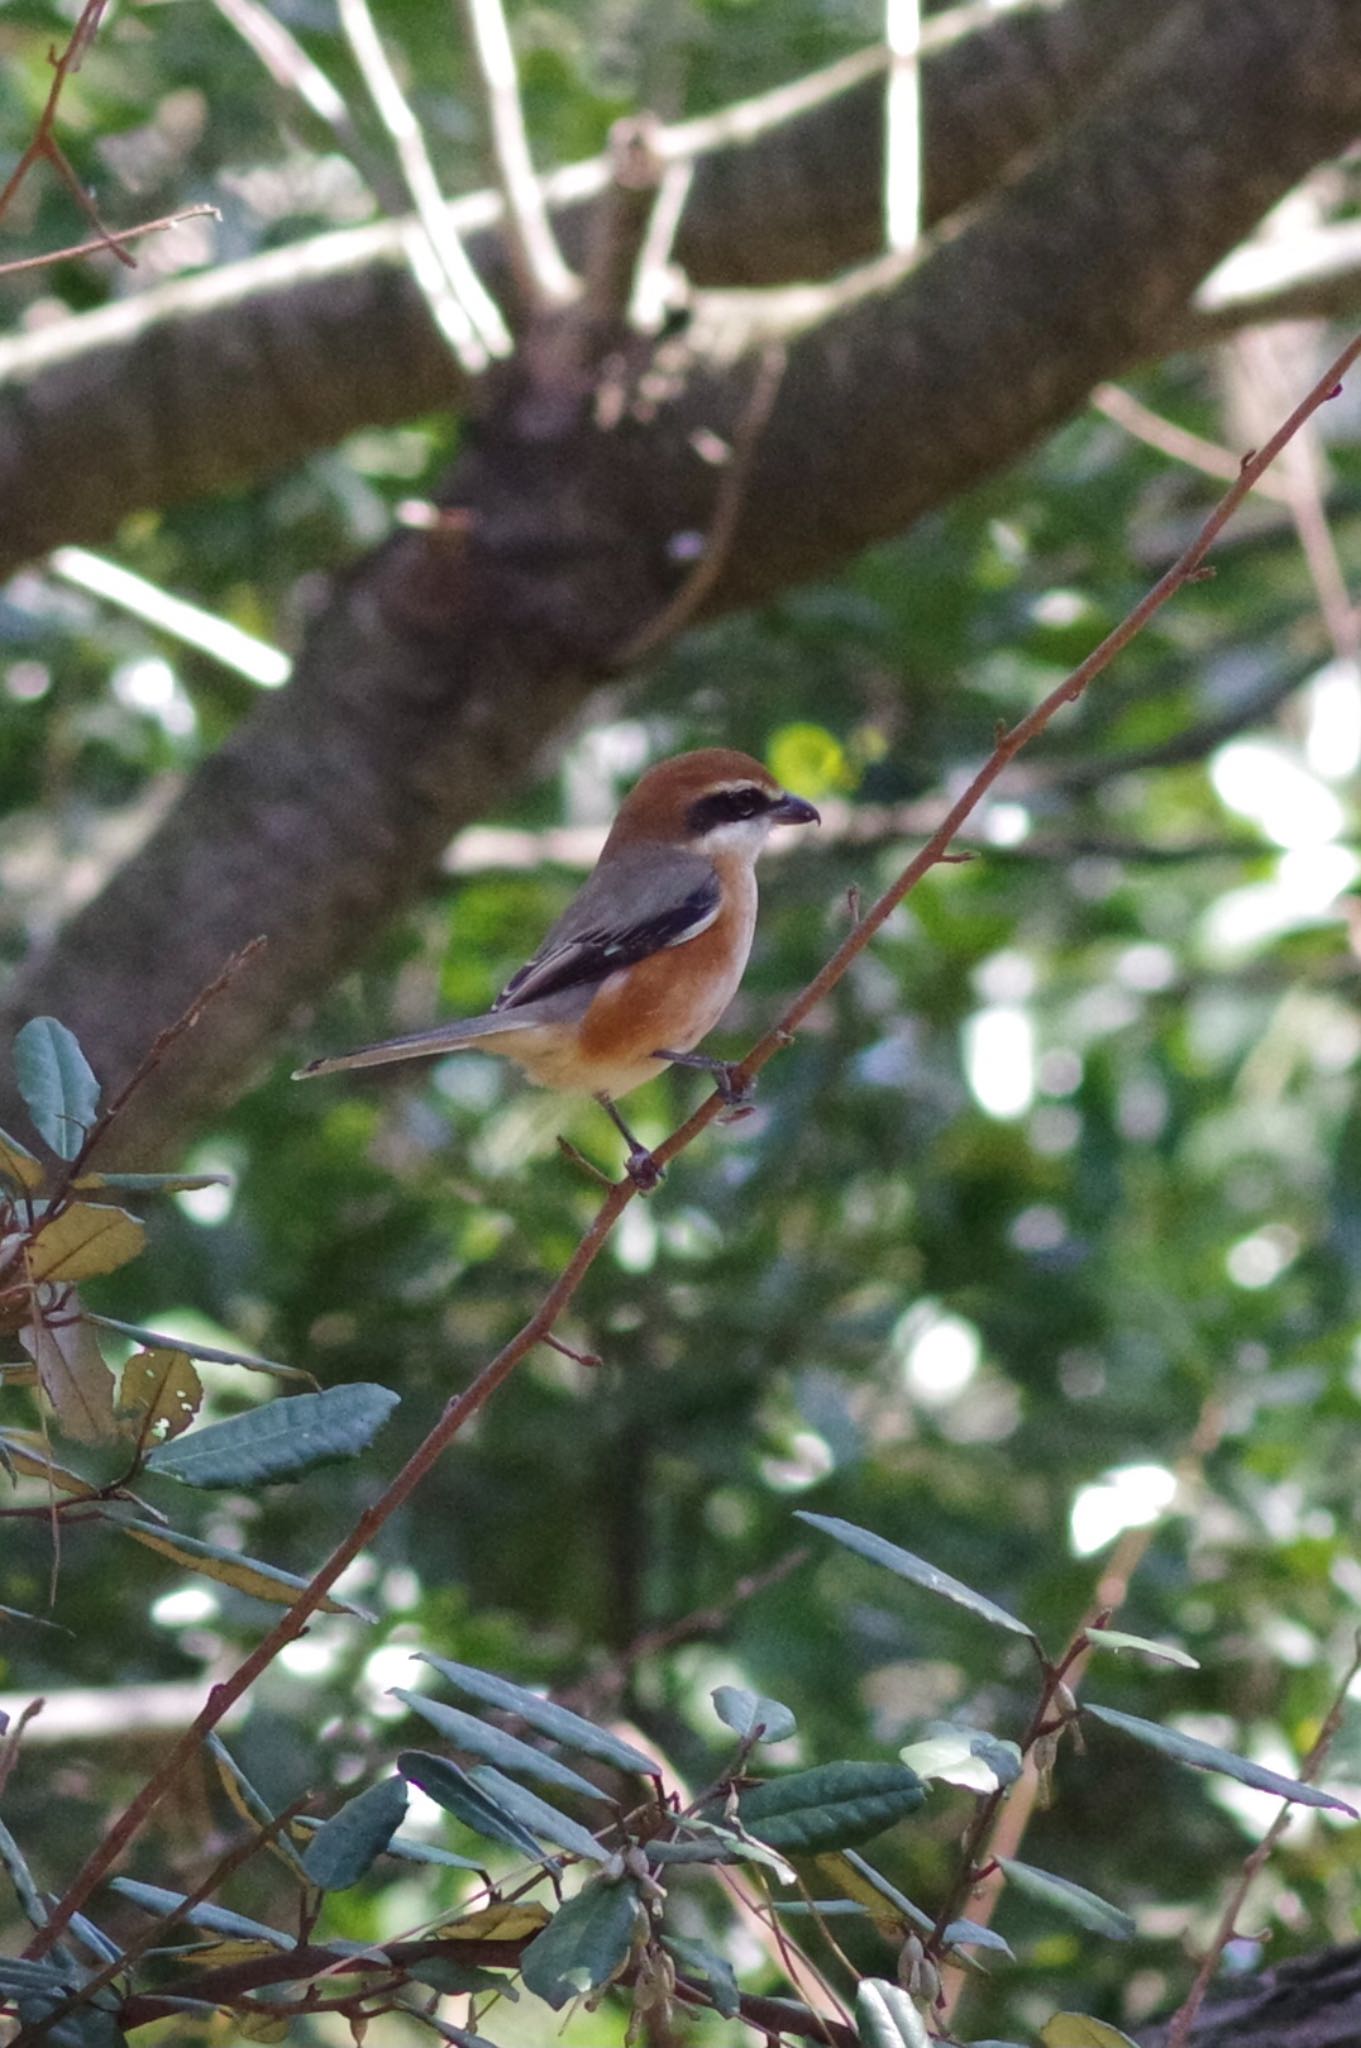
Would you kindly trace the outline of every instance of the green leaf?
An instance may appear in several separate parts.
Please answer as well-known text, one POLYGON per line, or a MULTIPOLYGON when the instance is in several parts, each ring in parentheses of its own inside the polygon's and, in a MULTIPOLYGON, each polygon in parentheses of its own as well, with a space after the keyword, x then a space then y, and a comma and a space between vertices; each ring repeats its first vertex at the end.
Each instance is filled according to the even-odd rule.
POLYGON ((859 1903, 888 1937, 901 1936, 910 1926, 928 1934, 934 1927, 934 1918, 917 1906, 854 1849, 820 1854, 816 1859, 818 1868, 849 1898, 859 1903))
POLYGON ((267 1850, 301 1878, 303 1874, 301 1857, 286 1833, 277 1831, 270 1836, 278 1817, 235 1760, 218 1734, 211 1730, 204 1739, 204 1745, 216 1768, 225 1794, 242 1819, 267 1833, 267 1850))
POLYGON ((558 2011, 575 1997, 605 1985, 628 1958, 639 1913, 636 1891, 629 1882, 596 1878, 565 1903, 521 1957, 521 1978, 529 1990, 558 2011))
POLYGON ((1093 1628, 1086 1631, 1087 1642, 1092 1650, 1133 1651, 1153 1661, 1168 1663, 1189 1669, 1200 1669, 1198 1661, 1180 1648, 1136 1635, 1114 1630, 1093 1628))
POLYGON ((366 1448, 400 1398, 389 1389, 375 1384, 355 1383, 320 1392, 287 1397, 155 1447, 146 1460, 147 1469, 185 1484, 208 1488, 271 1483, 353 1455, 366 1448))
POLYGON ((899 1764, 840 1762, 803 1771, 764 1783, 739 1797, 738 1811, 743 1827, 769 1846, 781 1851, 811 1853, 842 1848, 868 1840, 923 1804, 926 1792, 916 1773, 899 1764))
POLYGON ((968 1728, 937 1725, 924 1738, 901 1749, 899 1759, 926 1780, 934 1779, 984 1793, 1012 1784, 1021 1772, 1021 1752, 1016 1745, 968 1728))
POLYGON ((113 2014, 94 2003, 79 2005, 53 2024, 52 2018, 68 2001, 67 1997, 53 1997, 46 1994, 35 1994, 18 1998, 17 2013, 21 2028, 40 2030, 44 2048, 126 2048, 126 2039, 113 2014))
POLYGON ((1133 1918, 1083 1887, 1032 1866, 1006 1858, 998 1858, 999 1865, 1018 1891, 1053 1909, 1086 1930, 1111 1939, 1124 1941, 1134 1938, 1136 1927, 1133 1918))
POLYGON ((531 1831, 474 1784, 466 1772, 446 1758, 420 1751, 404 1751, 397 1756, 397 1768, 405 1780, 414 1784, 473 1831, 537 1861, 550 1861, 531 1831))
POLYGON ((797 1723, 790 1709, 778 1702, 739 1687, 723 1685, 712 1690, 711 1699, 719 1719, 745 1741, 776 1742, 784 1740, 795 1732, 797 1723))
POLYGON ((518 1770, 541 1781, 597 1801, 606 1801, 609 1797, 583 1776, 531 1745, 456 1708, 452 1708, 407 1689, 394 1687, 390 1690, 455 1746, 509 1771, 518 1770))
POLYGON ((287 1951, 295 1946, 293 1939, 266 1924, 204 1902, 186 1908, 186 1894, 119 1877, 109 1880, 111 1888, 151 1915, 169 1921, 184 1919, 190 1924, 231 1938, 265 1942, 278 1950, 287 1951))
POLYGON ((703 1941, 666 1934, 663 1938, 666 1947, 689 1976, 699 1980, 707 1990, 715 2010, 724 2018, 731 2020, 738 2016, 740 2001, 739 1988, 731 1965, 725 1958, 703 1941))
POLYGON ((469 1775, 476 1786, 526 1827, 571 1854, 598 1862, 608 1861, 610 1854, 585 1828, 491 1766, 475 1766, 469 1775))
POLYGON ((960 1919, 948 1923, 944 1933, 945 1944, 953 1948, 978 1947, 1001 1953, 1011 1960, 1015 1960, 1014 1953, 1009 1943, 992 1929, 967 1919, 960 1919))
POLYGON ((1133 1739, 1187 1766, 1226 1775, 1248 1786, 1304 1805, 1339 1810, 1357 1819, 1356 1810, 1342 1800, 1302 1781, 1285 1777, 1236 1754, 1177 1731, 1109 1708, 1085 1705, 1082 1713, 1129 1735, 1133 1739))
POLYGON ((1110 2024, 1081 2014, 1063 2012, 1054 2014, 1040 2030, 1040 2040, 1046 2048, 1138 2048, 1129 2036, 1110 2024))
POLYGON ((30 1924, 37 1930, 47 1926, 48 1913, 19 1845, 6 1826, 0 1822, 0 1859, 13 1887, 19 1904, 30 1924))
POLYGON ((494 1674, 421 1651, 419 1657, 443 1675, 457 1691, 519 1717, 540 1734, 623 1771, 656 1777, 658 1769, 656 1762, 641 1751, 576 1714, 545 1699, 538 1694, 494 1674))
POLYGON ((446 1954, 427 1956, 415 1963, 405 1966, 405 1974, 415 1981, 448 1995, 457 1995, 493 1992, 518 2003, 519 1991, 505 1976, 469 1963, 458 1955, 456 1944, 451 1943, 446 1954))
POLYGON ((856 1995, 856 2020, 859 2037, 865 2048, 930 2048, 930 2038, 920 2012, 908 1994, 898 1986, 881 1979, 867 1978, 860 1981, 856 1995))
POLYGON ((794 1883, 794 1873, 784 1860, 762 1842, 744 1838, 725 1828, 689 1815, 683 1824, 687 1832, 685 1837, 648 1841, 645 1854, 652 1860, 664 1864, 720 1864, 750 1862, 769 1869, 784 1883, 794 1883))
POLYGON ((37 1129, 60 1159, 71 1160, 78 1154, 97 1115, 100 1087, 74 1035, 54 1018, 36 1016, 19 1031, 13 1044, 16 1083, 37 1129))
POLYGON ((302 1867, 310 1882, 323 1890, 336 1891, 348 1889, 366 1873, 378 1855, 384 1851, 407 1813, 408 1789, 402 1777, 388 1777, 349 1801, 312 1837, 302 1857, 302 1867))
MULTIPOLYGON (((102 1516, 142 1544, 188 1569, 268 1603, 289 1606, 308 1584, 308 1580, 232 1551, 134 1517, 107 1512, 102 1516)), ((368 1622, 375 1618, 360 1606, 329 1593, 320 1604, 325 1612, 345 1612, 368 1622)))
POLYGON ((992 1625, 1034 1640, 1033 1631, 1010 1613, 936 1567, 876 1535, 839 1518, 798 1510, 795 1517, 827 1534, 861 1556, 967 1610, 992 1625))

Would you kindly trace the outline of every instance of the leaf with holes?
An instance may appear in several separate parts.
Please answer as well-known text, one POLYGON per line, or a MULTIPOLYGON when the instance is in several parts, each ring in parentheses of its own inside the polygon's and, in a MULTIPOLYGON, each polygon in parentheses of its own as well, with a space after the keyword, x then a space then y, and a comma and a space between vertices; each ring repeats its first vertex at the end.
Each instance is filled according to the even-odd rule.
POLYGON ((190 1426, 203 1400, 203 1386, 186 1352, 165 1348, 133 1353, 124 1366, 119 1385, 117 1408, 119 1414, 136 1418, 137 1427, 147 1435, 163 1425, 167 1441, 190 1426))

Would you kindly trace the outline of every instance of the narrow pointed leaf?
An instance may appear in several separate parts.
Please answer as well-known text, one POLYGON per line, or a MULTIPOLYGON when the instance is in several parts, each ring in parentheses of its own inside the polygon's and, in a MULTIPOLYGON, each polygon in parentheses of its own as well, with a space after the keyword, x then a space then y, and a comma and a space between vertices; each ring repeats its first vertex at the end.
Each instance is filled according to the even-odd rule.
MULTIPOLYGON (((266 1832, 274 1828, 278 1817, 235 1760, 218 1734, 210 1731, 205 1738, 205 1746, 215 1765, 222 1788, 233 1808, 248 1825, 266 1832)), ((302 1859, 287 1834, 276 1832, 265 1841, 264 1847, 298 1876, 302 1876, 302 1859)))
POLYGON ((932 1724, 923 1738, 899 1751, 900 1760, 926 1780, 935 1779, 984 1793, 1013 1784, 1022 1772, 1021 1750, 1013 1743, 997 1739, 984 1731, 941 1723, 932 1724))
POLYGON ((484 1765, 475 1767, 469 1774, 475 1785, 524 1826, 571 1854, 598 1862, 607 1861, 610 1853, 582 1826, 493 1767, 484 1765))
POLYGON ((490 1942, 520 1941, 546 1927, 551 1915, 540 1901, 529 1899, 509 1899, 460 1915, 455 1919, 441 1924, 435 1931, 441 1940, 456 1941, 471 1945, 490 1942))
POLYGON ((1054 2014, 1040 2030, 1040 2040, 1046 2048, 1138 2048, 1130 2037, 1112 2025, 1085 2015, 1064 2012, 1054 2014))
POLYGON ((319 1390, 315 1376, 305 1370, 231 1350, 200 1343, 186 1337, 171 1336, 109 1316, 86 1311, 87 1321, 129 1337, 148 1348, 178 1348, 197 1361, 234 1365, 286 1380, 306 1383, 314 1390, 319 1390))
POLYGON ((1085 1888, 1030 1865, 1006 1858, 998 1858, 1000 1866, 1018 1891, 1051 1908, 1091 1932, 1116 1940, 1131 1940, 1136 1932, 1135 1922, 1130 1916, 1085 1888))
POLYGON ((0 1128, 0 1177, 14 1187, 33 1194, 43 1186, 46 1173, 40 1161, 17 1140, 0 1128))
POLYGON ((797 1724, 792 1711, 781 1703, 738 1687, 723 1685, 712 1690, 711 1697, 718 1718, 744 1740, 752 1739, 772 1743, 784 1740, 795 1732, 797 1724))
POLYGON ((1147 1746, 1189 1767, 1219 1773, 1260 1791, 1274 1794, 1296 1803, 1342 1811, 1356 1818, 1356 1810, 1344 1801, 1302 1781, 1285 1777, 1238 1755, 1175 1730, 1109 1708, 1084 1705, 1084 1714, 1124 1733, 1147 1746))
POLYGON ((137 1418, 139 1428, 149 1431, 164 1425, 167 1439, 178 1435, 191 1424, 203 1400, 203 1387, 186 1351, 169 1348, 135 1352, 124 1365, 119 1384, 117 1412, 137 1418))
POLYGON ((112 1272, 137 1257, 146 1245, 145 1227, 127 1211, 108 1204, 74 1203, 43 1223, 28 1248, 27 1259, 30 1276, 35 1283, 56 1282, 73 1283, 112 1272))
POLYGON ((466 1772, 446 1758, 422 1751, 404 1751, 397 1757, 397 1767, 404 1779, 414 1784, 473 1831, 537 1861, 549 1860, 532 1832, 474 1784, 466 1772))
POLYGON ((14 1064, 16 1083, 37 1129, 60 1158, 70 1160, 77 1155, 97 1115, 100 1087, 73 1033, 54 1018, 36 1016, 21 1029, 14 1040, 14 1064))
POLYGON ((62 1309, 49 1320, 46 1312, 20 1333, 21 1347, 32 1357, 43 1389, 63 1434, 81 1444, 105 1443, 121 1434, 114 1412, 114 1381, 93 1332, 74 1310, 62 1309))
POLYGON ((19 1845, 6 1826, 0 1822, 0 1860, 13 1888, 19 1904, 30 1924, 37 1930, 47 1926, 48 1913, 19 1845))
POLYGON ((391 1688, 395 1697, 399 1698, 455 1746, 505 1770, 516 1771, 596 1801, 607 1800, 607 1795, 577 1772, 529 1744, 466 1713, 403 1688, 391 1688))
POLYGON ((197 1174, 115 1172, 82 1172, 72 1183, 78 1189, 109 1189, 146 1193, 194 1191, 212 1187, 233 1185, 231 1176, 223 1173, 203 1173, 197 1174))
POLYGON ((263 1942, 280 1951, 286 1951, 295 1946, 293 1939, 266 1924, 204 1902, 186 1907, 186 1894, 120 1877, 109 1880, 110 1887, 149 1914, 168 1921, 183 1919, 192 1925, 231 1937, 263 1942))
POLYGON ((357 1382, 318 1393, 292 1396, 197 1430, 183 1439, 158 1445, 146 1460, 147 1468, 185 1484, 208 1488, 271 1483, 353 1455, 364 1449, 388 1417, 400 1397, 385 1387, 357 1382))
POLYGON ((506 1976, 480 1967, 452 1952, 447 1955, 427 1956, 416 1962, 404 1966, 404 1973, 413 1980, 448 1995, 460 1995, 493 1992, 518 2002, 519 1992, 506 1976))
POLYGON ((948 1923, 944 1933, 944 1939, 947 1945, 954 1948, 977 1947, 1001 1953, 1011 1960, 1015 1960, 1014 1954, 1008 1942, 993 1929, 967 1919, 960 1919, 948 1923))
POLYGON ((720 1864, 750 1862, 771 1870, 782 1883, 794 1883, 795 1877, 788 1863, 773 1850, 754 1838, 745 1839, 729 1829, 703 1822, 692 1815, 685 1820, 685 1836, 664 1841, 652 1840, 646 1846, 647 1857, 661 1864, 720 1864))
POLYGON ((636 1889, 626 1881, 612 1882, 596 1878, 565 1903, 521 1957, 521 1977, 527 1988, 557 2011, 577 1996, 606 1984, 628 1959, 638 1918, 636 1889))
POLYGON ((878 1536, 842 1519, 799 1510, 797 1518, 829 1535, 864 1558, 925 1589, 969 1611, 990 1624, 1034 1640, 1032 1629, 995 1603, 929 1563, 878 1536))
POLYGON ((77 1497, 91 1498, 96 1490, 88 1481, 52 1460, 42 1452, 33 1448, 33 1442, 42 1443, 39 1436, 25 1442, 17 1432, 0 1434, 0 1452, 16 1471, 26 1476, 39 1478, 58 1491, 77 1497))
POLYGON ((547 1700, 532 1691, 496 1675, 422 1651, 419 1658, 440 1672, 458 1692, 518 1716, 537 1732, 621 1770, 655 1777, 658 1768, 656 1762, 628 1743, 574 1713, 547 1700))
POLYGON ((699 1980, 708 1992, 714 2007, 721 2017, 731 2020, 738 2016, 740 2004, 739 1988, 731 1964, 707 1944, 700 1940, 668 1935, 663 1938, 666 1947, 688 1976, 699 1980))
POLYGON ((928 1934, 934 1926, 933 1919, 876 1870, 854 1849, 818 1854, 817 1867, 850 1899, 858 1903, 889 1938, 900 1937, 910 1926, 928 1934))
MULTIPOLYGON (((229 1550, 135 1518, 109 1515, 105 1518, 140 1543, 190 1570, 272 1604, 289 1606, 309 1582, 305 1579, 229 1550)), ((335 1595, 327 1595, 320 1604, 325 1612, 345 1612, 367 1621, 374 1619, 366 1610, 335 1595)))
MULTIPOLYGON (((381 1853, 412 1863, 472 1871, 485 1876, 484 1866, 475 1859, 457 1854, 436 1845, 394 1836, 381 1853)), ((309 1840, 325 1824, 309 1816, 299 1816, 291 1823, 293 1832, 309 1840)))
POLYGON ((1175 1646, 1115 1630, 1093 1628, 1087 1631, 1087 1640, 1091 1650, 1132 1651, 1152 1661, 1171 1664, 1190 1669, 1200 1669, 1197 1659, 1175 1646))
POLYGON ((17 1999, 17 2015, 22 2029, 40 2029, 44 2048, 127 2048, 126 2038, 112 2013, 93 2003, 77 2006, 60 2018, 54 2018, 68 2002, 66 1997, 35 1994, 17 1999))
POLYGON ((811 1853, 842 1848, 868 1840, 922 1805, 926 1792, 915 1772, 896 1764, 844 1762, 817 1767, 767 1782, 740 1796, 738 1810, 743 1827, 762 1841, 779 1851, 811 1853))
POLYGON ((386 1849, 406 1814, 409 1798, 406 1784, 401 1777, 388 1777, 349 1801, 311 1838, 302 1858, 303 1869, 310 1882, 325 1891, 346 1890, 364 1876, 378 1855, 386 1849))
POLYGON ((856 2013, 857 2031, 864 2048, 930 2048, 930 2038, 920 2012, 906 1992, 898 1986, 885 1980, 866 1978, 859 1984, 856 1995, 856 2013))

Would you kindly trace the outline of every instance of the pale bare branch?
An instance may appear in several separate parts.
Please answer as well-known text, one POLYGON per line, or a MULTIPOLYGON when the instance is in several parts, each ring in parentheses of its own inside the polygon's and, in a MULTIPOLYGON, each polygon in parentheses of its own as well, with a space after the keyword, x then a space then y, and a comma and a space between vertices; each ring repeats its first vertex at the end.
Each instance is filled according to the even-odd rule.
POLYGON ((561 255, 534 170, 523 117, 515 58, 501 0, 459 0, 475 75, 479 84, 493 174, 505 205, 505 231, 512 270, 525 309, 530 315, 567 305, 577 294, 577 282, 561 255))
POLYGON ((921 97, 919 60, 922 41, 921 0, 885 0, 885 39, 889 55, 885 102, 884 222, 886 247, 895 252, 911 251, 920 239, 922 219, 921 97))

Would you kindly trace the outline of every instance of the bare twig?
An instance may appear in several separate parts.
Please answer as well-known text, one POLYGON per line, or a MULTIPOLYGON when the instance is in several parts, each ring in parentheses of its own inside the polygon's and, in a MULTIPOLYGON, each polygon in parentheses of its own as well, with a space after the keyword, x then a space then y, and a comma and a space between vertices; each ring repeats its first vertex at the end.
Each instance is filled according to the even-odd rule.
POLYGON ((341 93, 275 14, 257 0, 213 0, 220 13, 247 44, 279 87, 296 95, 314 115, 330 129, 341 149, 364 177, 386 211, 401 212, 404 202, 404 188, 388 167, 366 144, 341 93))
MULTIPOLYGON (((1143 403, 1119 385, 1104 382, 1091 391, 1090 402, 1093 408, 1135 437, 1167 457, 1225 481, 1238 476, 1241 462, 1232 450, 1177 425, 1143 403)), ((1289 503, 1290 489, 1270 472, 1256 485, 1261 494, 1283 503, 1289 503)))
MULTIPOLYGON (((1271 1856, 1293 1814, 1292 1806, 1284 1804, 1259 1844, 1248 1854, 1228 1899, 1214 1935, 1184 2003, 1171 2021, 1164 2048, 1186 2048, 1195 2020, 1226 1947, 1234 1937, 1238 1921, 1251 1886, 1271 1856)), ((1303 1783, 1313 1783, 1338 1733, 1346 1710, 1349 1691, 1361 1668, 1361 1633, 1355 1638, 1353 1654, 1316 1740, 1296 1774, 1303 1783)))
POLYGON ((922 215, 922 172, 920 60, 922 37, 921 0, 885 0, 885 40, 890 54, 885 96, 884 221, 886 247, 893 252, 911 251, 920 239, 922 215))
MULTIPOLYGON (((342 1573, 426 1478, 446 1450, 542 1339, 553 1329, 639 1190, 627 1177, 613 1187, 534 1313, 461 1393, 449 1400, 438 1421, 378 1497, 364 1511, 291 1606, 230 1676, 215 1685, 203 1710, 106 1832, 53 1910, 48 1925, 30 1945, 30 1954, 45 1954, 159 1806, 205 1737, 286 1647, 300 1636, 342 1573)), ((953 836, 1017 753, 1047 728, 1198 570, 1211 546, 1259 476, 1309 417, 1338 389, 1338 381, 1361 354, 1361 334, 1350 342, 1263 448, 1245 461, 1240 476, 1219 501, 1188 548, 1098 648, 1018 724, 1006 732, 936 831, 733 1073, 738 1086, 752 1079, 791 1039, 798 1026, 840 981, 896 907, 949 850, 953 836)), ((664 1168, 728 1108, 727 1097, 716 1090, 652 1155, 664 1168)))
POLYGON ((65 48, 59 55, 53 47, 48 53, 55 75, 34 136, 0 193, 0 219, 4 216, 25 176, 36 162, 45 158, 63 181, 95 229, 100 245, 109 248, 127 267, 134 267, 132 260, 109 233, 56 138, 55 123, 59 99, 69 76, 77 70, 99 27, 108 0, 86 0, 65 48))
POLYGON ((431 304, 431 310, 462 367, 470 376, 484 371, 493 359, 510 354, 513 342, 498 309, 477 274, 452 223, 418 123, 401 90, 365 0, 338 0, 341 22, 377 112, 393 144, 418 220, 422 239, 409 244, 413 272, 431 304))
POLYGON ((643 273, 664 270, 678 212, 671 224, 665 248, 658 257, 652 230, 662 210, 658 192, 667 174, 657 146, 662 129, 655 117, 644 114, 615 122, 609 137, 610 181, 592 213, 584 268, 583 315, 594 328, 605 333, 618 332, 639 302, 662 304, 664 290, 654 274, 643 287, 643 273))
POLYGON ((524 123, 515 59, 501 0, 459 0, 476 79, 479 83, 494 179, 505 204, 505 230, 509 259, 523 305, 529 316, 565 306, 577 295, 577 284, 558 247, 533 166, 524 123))
POLYGON ((754 384, 737 429, 718 490, 712 521, 697 562, 673 596, 612 660, 610 667, 618 671, 626 670, 655 654, 690 624, 724 570, 735 539, 756 452, 775 403, 786 367, 786 350, 779 344, 768 347, 761 356, 754 384))
POLYGON ((109 250, 118 255, 125 245, 150 234, 160 233, 191 220, 204 217, 220 220, 220 211, 210 203, 195 204, 171 214, 124 230, 112 231, 101 230, 99 237, 40 255, 0 263, 0 278, 53 266, 64 261, 80 259, 109 250))

